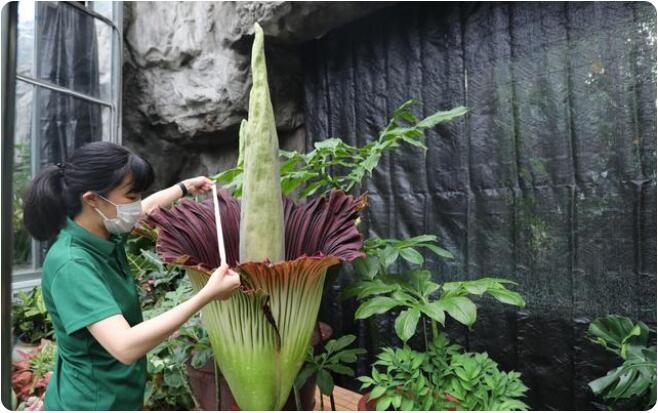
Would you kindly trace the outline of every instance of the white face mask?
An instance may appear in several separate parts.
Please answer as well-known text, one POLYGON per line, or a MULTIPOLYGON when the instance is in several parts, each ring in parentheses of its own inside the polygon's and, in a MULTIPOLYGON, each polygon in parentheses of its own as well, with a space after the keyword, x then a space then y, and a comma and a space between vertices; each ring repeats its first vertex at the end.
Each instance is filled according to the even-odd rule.
POLYGON ((107 218, 98 208, 94 208, 103 218, 105 228, 112 234, 121 234, 130 232, 136 225, 142 213, 142 207, 141 200, 126 204, 116 204, 104 197, 97 194, 100 197, 115 206, 117 211, 116 218, 107 218))

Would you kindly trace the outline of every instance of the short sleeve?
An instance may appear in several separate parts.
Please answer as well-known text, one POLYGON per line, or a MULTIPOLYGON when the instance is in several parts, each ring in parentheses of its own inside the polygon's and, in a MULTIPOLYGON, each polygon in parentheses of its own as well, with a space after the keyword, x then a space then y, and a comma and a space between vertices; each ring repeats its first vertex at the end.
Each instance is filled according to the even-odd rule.
POLYGON ((109 288, 102 279, 102 274, 98 273, 92 265, 76 260, 72 260, 60 268, 55 275, 50 289, 53 303, 67 334, 71 334, 80 329, 88 326, 116 314, 121 314, 120 308, 109 288))

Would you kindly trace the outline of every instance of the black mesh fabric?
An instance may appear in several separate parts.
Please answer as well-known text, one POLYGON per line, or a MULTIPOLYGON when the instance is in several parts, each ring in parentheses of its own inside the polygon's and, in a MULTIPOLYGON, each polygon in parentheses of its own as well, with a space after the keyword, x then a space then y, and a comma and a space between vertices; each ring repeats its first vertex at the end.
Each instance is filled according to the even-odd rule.
MULTIPOLYGON (((449 335, 472 351, 486 351, 505 369, 518 369, 529 388, 529 404, 536 409, 595 409, 587 382, 602 375, 619 361, 584 337, 590 320, 613 312, 656 325, 656 11, 649 3, 403 3, 353 23, 304 46, 306 147, 328 137, 339 137, 351 144, 363 145, 375 138, 395 108, 411 97, 422 101, 421 116, 465 104, 473 110, 462 119, 436 128, 428 134, 429 150, 425 153, 407 145, 386 156, 361 190, 370 193, 363 228, 368 236, 403 238, 429 233, 439 235, 442 245, 455 254, 456 259, 444 262, 425 254, 436 281, 473 279, 493 275, 516 280, 529 306, 520 311, 486 300, 479 300, 478 320, 471 330, 448 322, 449 335)), ((355 323, 355 301, 340 301, 336 295, 351 281, 347 268, 328 283, 319 317, 333 326, 335 335, 357 333, 359 344, 370 352, 358 367, 358 374, 368 374, 378 347, 398 343, 393 330, 394 315, 355 323)))

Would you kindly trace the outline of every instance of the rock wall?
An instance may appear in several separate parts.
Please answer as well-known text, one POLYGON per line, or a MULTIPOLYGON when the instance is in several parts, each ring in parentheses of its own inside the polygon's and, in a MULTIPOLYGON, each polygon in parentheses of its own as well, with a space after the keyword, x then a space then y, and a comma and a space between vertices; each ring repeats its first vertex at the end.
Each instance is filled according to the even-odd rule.
POLYGON ((304 150, 303 76, 300 56, 302 43, 322 36, 332 29, 390 4, 382 2, 170 2, 125 2, 124 7, 124 43, 122 131, 123 143, 152 162, 156 170, 155 189, 175 183, 179 179, 200 174, 211 175, 233 165, 237 157, 237 134, 240 121, 247 116, 248 99, 251 82, 250 73, 250 52, 254 22, 258 21, 263 26, 268 42, 267 53, 270 83, 281 148, 304 150))

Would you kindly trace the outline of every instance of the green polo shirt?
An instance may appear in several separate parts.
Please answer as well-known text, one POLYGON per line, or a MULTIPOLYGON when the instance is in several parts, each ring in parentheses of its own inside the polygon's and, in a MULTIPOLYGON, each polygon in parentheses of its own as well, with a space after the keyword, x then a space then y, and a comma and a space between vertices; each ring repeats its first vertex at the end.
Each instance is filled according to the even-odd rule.
POLYGON ((116 314, 122 314, 131 326, 143 321, 135 280, 129 268, 124 247, 127 236, 113 236, 108 240, 94 235, 68 218, 67 223, 48 252, 44 262, 42 284, 44 300, 53 322, 57 346, 57 356, 54 371, 46 392, 45 401, 46 410, 142 410, 146 375, 146 357, 130 365, 124 365, 114 358, 95 340, 86 327, 116 314))

